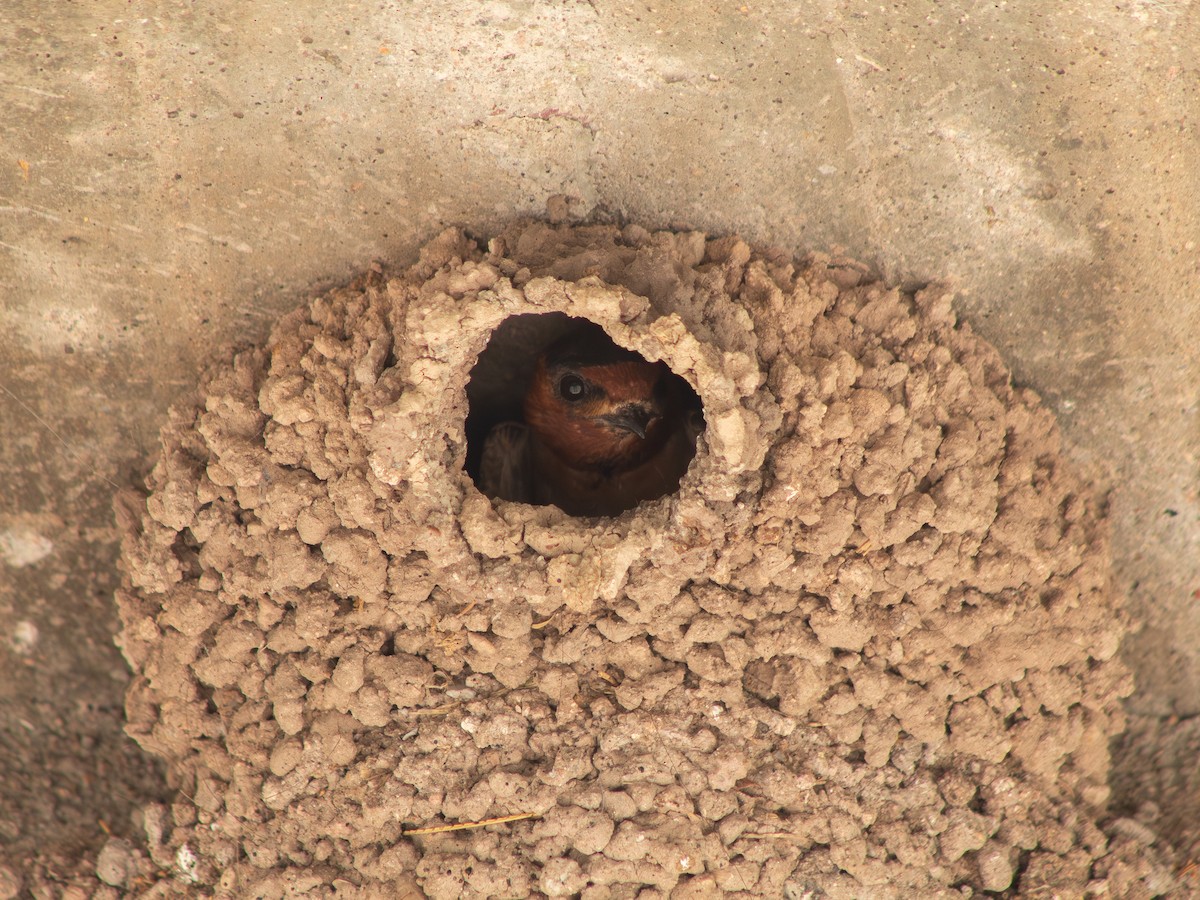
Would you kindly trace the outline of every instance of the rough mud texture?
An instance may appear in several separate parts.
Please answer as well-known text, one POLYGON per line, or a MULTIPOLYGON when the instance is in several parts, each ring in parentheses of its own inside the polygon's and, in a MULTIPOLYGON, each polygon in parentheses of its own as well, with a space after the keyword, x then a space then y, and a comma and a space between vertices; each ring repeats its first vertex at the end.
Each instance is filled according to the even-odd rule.
POLYGON ((996 352, 955 319, 947 291, 931 288, 912 295, 866 282, 853 261, 753 251, 737 238, 537 225, 511 228, 482 251, 458 232, 445 232, 401 278, 372 274, 281 321, 266 348, 243 351, 203 381, 196 406, 173 412, 147 500, 127 498, 121 644, 136 674, 127 702, 130 733, 169 764, 177 801, 144 811, 149 860, 122 846, 102 860, 108 884, 240 896, 463 896, 702 897, 709 896, 958 897, 982 891, 1037 895, 1151 896, 1170 887, 1150 830, 1123 820, 1104 832, 1110 738, 1121 731, 1130 678, 1114 655, 1124 630, 1108 580, 1107 542, 1096 502, 1060 461, 1057 425, 1032 393, 1014 388, 996 352), (572 519, 553 509, 487 502, 464 473, 467 376, 495 328, 511 315, 554 312, 590 318, 649 359, 664 359, 701 394, 708 427, 680 492, 614 519, 572 519), (521 814, 529 819, 450 833, 405 835, 404 830, 521 814))

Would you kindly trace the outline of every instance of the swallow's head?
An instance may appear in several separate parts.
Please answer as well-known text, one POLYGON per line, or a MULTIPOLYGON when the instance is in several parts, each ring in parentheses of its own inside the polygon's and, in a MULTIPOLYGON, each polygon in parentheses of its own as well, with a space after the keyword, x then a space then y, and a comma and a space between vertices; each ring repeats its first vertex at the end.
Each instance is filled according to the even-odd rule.
POLYGON ((649 362, 636 353, 616 346, 599 327, 572 334, 550 346, 539 358, 525 404, 525 419, 537 437, 569 464, 578 468, 609 469, 635 465, 660 448, 667 437, 668 419, 674 412, 668 382, 670 371, 663 362, 649 362))

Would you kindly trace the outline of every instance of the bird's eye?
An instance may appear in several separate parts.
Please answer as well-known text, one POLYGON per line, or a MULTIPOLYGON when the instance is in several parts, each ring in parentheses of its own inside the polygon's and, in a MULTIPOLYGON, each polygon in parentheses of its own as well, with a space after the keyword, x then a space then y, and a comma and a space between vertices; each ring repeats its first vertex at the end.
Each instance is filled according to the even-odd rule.
POLYGON ((581 400, 587 395, 587 384, 582 378, 574 374, 567 374, 560 379, 559 384, 559 392, 561 397, 569 402, 576 402, 581 400))

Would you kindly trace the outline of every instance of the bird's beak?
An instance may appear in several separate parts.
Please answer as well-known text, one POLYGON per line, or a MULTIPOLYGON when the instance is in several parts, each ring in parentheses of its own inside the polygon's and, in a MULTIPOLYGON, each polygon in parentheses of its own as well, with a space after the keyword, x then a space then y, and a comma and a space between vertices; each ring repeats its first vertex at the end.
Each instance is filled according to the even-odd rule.
POLYGON ((603 415, 598 417, 610 426, 622 430, 630 432, 642 439, 646 438, 647 428, 651 422, 658 418, 658 412, 643 404, 626 404, 610 414, 603 415))

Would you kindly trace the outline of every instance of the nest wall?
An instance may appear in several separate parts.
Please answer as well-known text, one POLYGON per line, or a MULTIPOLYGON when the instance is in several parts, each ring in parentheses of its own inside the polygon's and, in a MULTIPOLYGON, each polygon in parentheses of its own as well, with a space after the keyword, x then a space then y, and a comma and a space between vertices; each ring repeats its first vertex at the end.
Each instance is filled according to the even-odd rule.
POLYGON ((1111 736, 1121 731, 1130 678, 1115 655, 1125 627, 1108 580, 1107 537, 1098 503, 1062 460, 1056 423, 1032 392, 1014 387, 999 355, 955 317, 947 288, 907 291, 873 282, 855 261, 752 248, 735 236, 517 224, 482 246, 453 229, 426 246, 417 265, 393 277, 374 271, 281 320, 266 347, 247 348, 211 370, 191 403, 173 410, 146 496, 125 497, 121 644, 136 676, 127 699, 130 733, 169 763, 178 801, 144 811, 155 889, 276 896, 302 888, 319 895, 670 897, 712 896, 957 897, 974 892, 1150 892, 1162 875, 1136 834, 1103 831, 1111 736), (612 519, 573 518, 554 508, 488 501, 466 473, 469 377, 492 334, 514 315, 583 316, 650 360, 662 359, 700 394, 707 425, 680 491, 612 519), (522 819, 446 833, 422 828, 524 815, 522 819))

